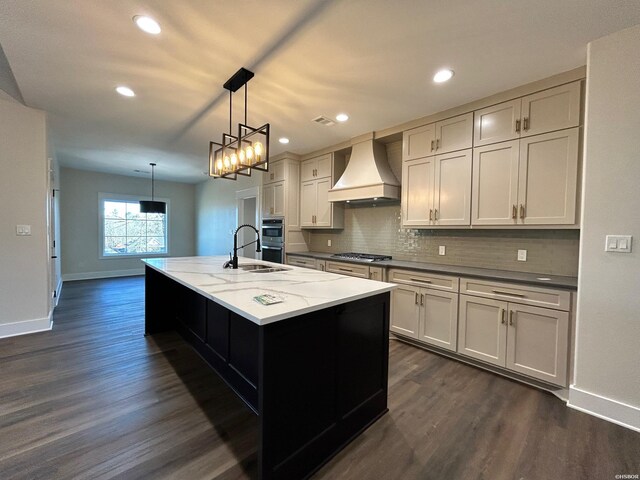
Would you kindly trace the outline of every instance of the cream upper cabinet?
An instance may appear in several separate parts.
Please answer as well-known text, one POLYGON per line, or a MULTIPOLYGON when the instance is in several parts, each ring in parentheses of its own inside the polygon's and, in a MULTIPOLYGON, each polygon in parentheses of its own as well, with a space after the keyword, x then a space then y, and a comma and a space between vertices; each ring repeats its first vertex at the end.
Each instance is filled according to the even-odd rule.
POLYGON ((569 314, 567 312, 510 303, 509 310, 506 361, 506 367, 511 370, 555 384, 566 385, 568 356, 569 314))
POLYGON ((273 214, 275 194, 274 190, 273 185, 265 185, 262 189, 262 218, 267 217, 273 214))
POLYGON ((314 180, 309 182, 304 182, 301 184, 300 195, 300 223, 301 227, 309 227, 315 226, 315 222, 317 195, 317 184, 314 180))
POLYGON ((402 222, 403 226, 421 226, 428 225, 433 218, 433 193, 435 173, 435 157, 427 157, 403 162, 402 179, 402 222))
POLYGON ((548 132, 575 127, 580 124, 580 82, 574 82, 569 84, 542 91, 522 98, 522 125, 521 136, 527 136, 536 135, 548 132))
POLYGON ((435 155, 435 139, 436 123, 430 124, 405 131, 403 134, 403 160, 410 160, 435 155))
POLYGON ((576 223, 577 184, 579 153, 579 128, 574 128, 476 148, 473 155, 473 176, 472 225, 571 225, 576 223))
POLYGON ((576 197, 578 166, 578 152, 579 128, 571 129, 520 139, 519 181, 518 196, 518 223, 531 225, 550 224, 574 224, 576 220, 576 197))
POLYGON ((435 180, 433 204, 433 225, 470 225, 472 157, 472 149, 436 156, 435 167, 435 180))
POLYGON ((330 153, 301 162, 301 181, 305 181, 317 179, 331 176, 332 154, 330 153))
POLYGON ((436 123, 436 130, 435 153, 440 154, 471 148, 473 140, 473 113, 470 113, 450 118, 436 123))
POLYGON ((489 107, 474 112, 474 146, 477 147, 484 145, 506 141, 519 138, 521 127, 521 98, 489 107))
POLYGON ((323 227, 330 228, 332 225, 332 212, 334 207, 333 203, 328 201, 328 190, 332 187, 330 178, 324 178, 316 182, 316 216, 315 227, 323 227))
POLYGON ((471 225, 515 225, 517 221, 519 151, 519 140, 507 142, 475 148, 473 152, 473 170, 472 193, 473 191, 471 225))
POLYGON ((457 352, 496 365, 505 366, 506 358, 506 349, 507 327, 506 322, 508 303, 491 299, 460 295, 459 325, 458 334, 458 345, 457 352))
POLYGON ((285 216, 285 184, 284 180, 279 182, 270 184, 263 186, 262 213, 262 217, 277 216, 285 216))
POLYGON ((486 145, 550 132, 579 126, 581 105, 580 92, 580 81, 542 91, 531 95, 488 107, 474 112, 474 147, 486 145))
POLYGON ((263 184, 266 184, 285 180, 285 172, 286 166, 284 161, 279 161, 275 162, 269 163, 269 171, 263 173, 263 184))

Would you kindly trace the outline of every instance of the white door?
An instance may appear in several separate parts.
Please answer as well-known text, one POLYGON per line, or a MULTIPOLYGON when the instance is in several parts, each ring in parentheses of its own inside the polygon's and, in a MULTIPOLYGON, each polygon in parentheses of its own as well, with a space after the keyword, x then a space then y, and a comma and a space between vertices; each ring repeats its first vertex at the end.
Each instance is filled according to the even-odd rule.
POLYGON ((434 167, 435 161, 434 157, 429 157, 403 162, 402 183, 402 222, 403 226, 428 226, 433 216, 434 167))
POLYGON ((513 225, 517 223, 519 148, 519 140, 506 142, 475 148, 473 152, 472 211, 471 225, 513 225))
POLYGON ((316 192, 317 203, 316 210, 316 221, 315 226, 320 227, 332 227, 332 204, 328 199, 328 192, 331 187, 331 178, 325 178, 317 181, 316 192))
POLYGON ((518 222, 531 225, 540 224, 575 224, 577 178, 578 168, 578 128, 577 128, 520 139, 519 184, 518 193, 519 201, 518 222))
POLYGON ((390 331, 413 338, 418 338, 420 311, 421 311, 420 300, 420 288, 406 285, 400 285, 391 292, 390 317, 390 331))
POLYGON ((436 155, 444 154, 449 152, 471 148, 473 140, 473 112, 454 117, 436 123, 436 155))
POLYGON ((433 218, 436 225, 470 225, 471 193, 472 149, 436 156, 434 197, 434 209, 433 218))
POLYGON ((425 157, 435 155, 435 135, 436 123, 431 124, 408 130, 403 133, 403 152, 402 159, 407 160, 416 159, 425 157))
POLYGON ((474 112, 474 147, 512 140, 519 138, 521 127, 521 98, 492 106, 474 112))
POLYGON ((314 217, 316 213, 316 181, 311 181, 301 183, 300 200, 300 221, 301 227, 314 227, 314 217))
POLYGON ((509 312, 506 366, 510 369, 557 385, 566 386, 568 355, 568 340, 569 320, 568 313, 549 309, 509 303, 509 312))
POLYGON ((580 81, 553 88, 527 96, 522 99, 522 136, 529 136, 578 126, 580 121, 580 81))
POLYGON ((458 345, 457 352, 496 365, 505 367, 506 355, 506 337, 507 333, 506 316, 508 306, 507 302, 465 295, 460 295, 458 345))
POLYGON ((455 352, 457 347, 458 307, 458 293, 445 292, 432 289, 422 289, 420 295, 420 302, 423 307, 420 324, 418 339, 427 343, 441 347, 455 352))

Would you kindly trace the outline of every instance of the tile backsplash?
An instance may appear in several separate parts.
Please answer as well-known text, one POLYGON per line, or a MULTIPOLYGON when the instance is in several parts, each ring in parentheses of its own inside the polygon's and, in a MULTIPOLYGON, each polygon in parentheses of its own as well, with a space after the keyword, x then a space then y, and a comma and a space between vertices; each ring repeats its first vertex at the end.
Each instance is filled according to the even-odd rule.
POLYGON ((392 255, 394 259, 417 261, 559 275, 578 276, 579 230, 423 230, 402 228, 400 204, 373 207, 345 208, 345 228, 341 231, 312 231, 309 238, 309 251, 336 253, 350 251, 392 255), (527 262, 517 261, 517 249, 527 250, 527 262), (446 246, 446 256, 437 255, 440 244, 446 246), (327 239, 332 241, 332 247, 327 247, 327 239))

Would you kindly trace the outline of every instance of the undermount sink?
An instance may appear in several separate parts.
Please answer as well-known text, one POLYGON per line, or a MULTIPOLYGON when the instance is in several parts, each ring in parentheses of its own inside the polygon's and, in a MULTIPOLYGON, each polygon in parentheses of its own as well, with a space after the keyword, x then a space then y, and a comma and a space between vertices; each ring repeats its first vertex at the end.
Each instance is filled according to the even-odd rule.
POLYGON ((246 270, 247 271, 251 271, 255 273, 268 273, 284 271, 290 270, 290 269, 278 267, 272 267, 268 265, 256 264, 246 264, 244 265, 238 265, 238 269, 246 270))

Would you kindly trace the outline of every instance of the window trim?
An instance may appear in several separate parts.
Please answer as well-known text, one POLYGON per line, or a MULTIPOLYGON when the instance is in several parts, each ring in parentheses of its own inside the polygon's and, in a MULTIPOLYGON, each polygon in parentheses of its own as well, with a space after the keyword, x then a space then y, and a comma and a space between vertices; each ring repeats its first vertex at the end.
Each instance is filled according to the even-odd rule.
POLYGON ((170 199, 167 198, 155 197, 154 200, 165 202, 167 204, 166 215, 166 241, 167 251, 164 253, 144 253, 140 254, 136 253, 113 255, 104 255, 104 201, 129 202, 138 202, 141 200, 151 200, 152 197, 121 194, 114 193, 98 192, 98 258, 101 260, 124 259, 136 259, 151 258, 166 257, 170 256, 170 199))

